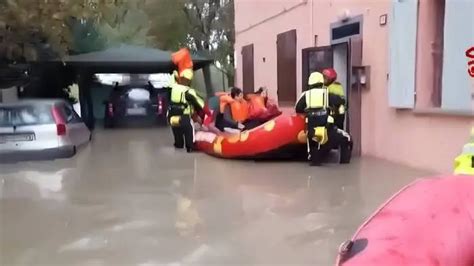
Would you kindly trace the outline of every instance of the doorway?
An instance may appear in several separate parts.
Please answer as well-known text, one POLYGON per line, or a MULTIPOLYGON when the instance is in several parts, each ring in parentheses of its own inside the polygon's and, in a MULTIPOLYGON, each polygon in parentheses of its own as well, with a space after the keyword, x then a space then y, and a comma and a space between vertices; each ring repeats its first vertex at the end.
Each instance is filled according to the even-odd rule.
POLYGON ((349 77, 348 73, 349 69, 348 62, 349 61, 348 54, 348 43, 340 43, 342 44, 337 44, 333 46, 333 52, 334 64, 333 68, 335 69, 338 74, 338 78, 337 79, 342 85, 344 87, 345 95, 348 95, 349 81, 349 77))
POLYGON ((307 90, 308 86, 307 82, 309 77, 311 73, 316 71, 321 72, 327 68, 332 68, 334 64, 334 52, 332 46, 324 46, 320 47, 315 47, 307 48, 302 50, 302 87, 303 91, 307 90))
POLYGON ((358 37, 354 37, 342 42, 336 43, 330 46, 314 47, 303 49, 302 54, 302 78, 303 90, 307 90, 307 83, 310 73, 316 71, 321 72, 326 68, 334 68, 338 75, 337 80, 343 85, 346 97, 348 110, 346 114, 345 126, 345 130, 350 133, 354 142, 353 153, 354 156, 361 156, 361 108, 362 98, 360 86, 352 86, 352 75, 353 67, 361 66, 362 62, 362 39, 358 37))
POLYGON ((251 44, 242 47, 242 72, 243 84, 242 82, 243 87, 243 91, 245 94, 254 92, 254 46, 255 45, 251 44))
POLYGON ((277 35, 277 83, 278 87, 277 90, 278 100, 281 105, 292 105, 296 102, 297 92, 297 88, 296 60, 297 46, 296 48, 297 39, 296 30, 291 30, 277 35))

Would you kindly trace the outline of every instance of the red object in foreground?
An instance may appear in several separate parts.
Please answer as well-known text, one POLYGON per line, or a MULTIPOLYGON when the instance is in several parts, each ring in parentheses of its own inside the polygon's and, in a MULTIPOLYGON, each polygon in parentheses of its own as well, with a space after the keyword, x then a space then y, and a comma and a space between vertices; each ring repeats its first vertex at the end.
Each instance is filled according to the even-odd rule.
POLYGON ((410 265, 439 266, 443 265, 470 266, 474 265, 474 178, 470 176, 450 176, 445 178, 421 180, 416 181, 404 188, 392 197, 361 226, 353 238, 352 246, 345 255, 339 255, 336 265, 353 266, 363 266, 380 265, 389 266, 410 265))
POLYGON ((200 131, 196 133, 196 146, 202 151, 211 155, 224 158, 250 158, 267 153, 277 151, 285 146, 294 145, 305 146, 306 140, 306 136, 304 132, 305 125, 303 117, 296 115, 281 115, 254 129, 234 134, 227 134, 217 135, 213 133, 200 131))

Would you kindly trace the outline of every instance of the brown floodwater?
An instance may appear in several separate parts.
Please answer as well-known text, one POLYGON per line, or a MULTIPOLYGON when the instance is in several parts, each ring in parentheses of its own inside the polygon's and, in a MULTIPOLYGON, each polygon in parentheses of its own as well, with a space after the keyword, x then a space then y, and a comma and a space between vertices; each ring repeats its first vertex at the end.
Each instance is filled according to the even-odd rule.
POLYGON ((165 129, 125 129, 96 132, 93 141, 73 158, 52 161, 28 162, 0 165, 0 265, 217 265, 333 265, 339 244, 348 239, 371 212, 393 193, 416 178, 428 176, 429 173, 370 158, 356 159, 349 165, 328 164, 321 167, 309 167, 305 162, 262 162, 221 160, 202 154, 188 154, 171 148, 171 133, 165 129))

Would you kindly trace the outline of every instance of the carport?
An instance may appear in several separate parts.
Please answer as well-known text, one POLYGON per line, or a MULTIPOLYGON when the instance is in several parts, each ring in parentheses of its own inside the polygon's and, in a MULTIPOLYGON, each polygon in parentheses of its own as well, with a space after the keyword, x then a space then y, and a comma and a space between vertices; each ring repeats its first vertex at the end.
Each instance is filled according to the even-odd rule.
MULTIPOLYGON (((78 77, 77 80, 79 87, 79 96, 81 104, 81 115, 84 121, 90 129, 93 129, 95 124, 91 92, 91 88, 94 74, 99 73, 121 73, 140 74, 163 73, 170 73, 176 68, 171 60, 171 52, 158 49, 138 46, 123 45, 111 48, 101 51, 69 56, 62 60, 65 67, 74 69, 78 77)), ((196 54, 192 55, 195 70, 199 69, 213 62, 213 60, 196 54)))

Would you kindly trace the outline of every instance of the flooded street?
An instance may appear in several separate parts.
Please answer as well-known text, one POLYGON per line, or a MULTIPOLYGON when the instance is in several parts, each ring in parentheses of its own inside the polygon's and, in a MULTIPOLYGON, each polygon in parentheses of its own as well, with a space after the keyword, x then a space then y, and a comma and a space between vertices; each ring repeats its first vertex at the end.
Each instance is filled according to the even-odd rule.
POLYGON ((216 159, 203 154, 190 154, 172 149, 171 133, 166 129, 132 129, 124 130, 97 131, 92 142, 72 159, 43 162, 28 162, 0 166, 0 265, 227 265, 333 265, 339 244, 350 237, 366 216, 397 190, 414 179, 430 174, 370 158, 356 159, 349 165, 330 164, 319 168, 311 168, 305 163, 233 161, 216 159))

